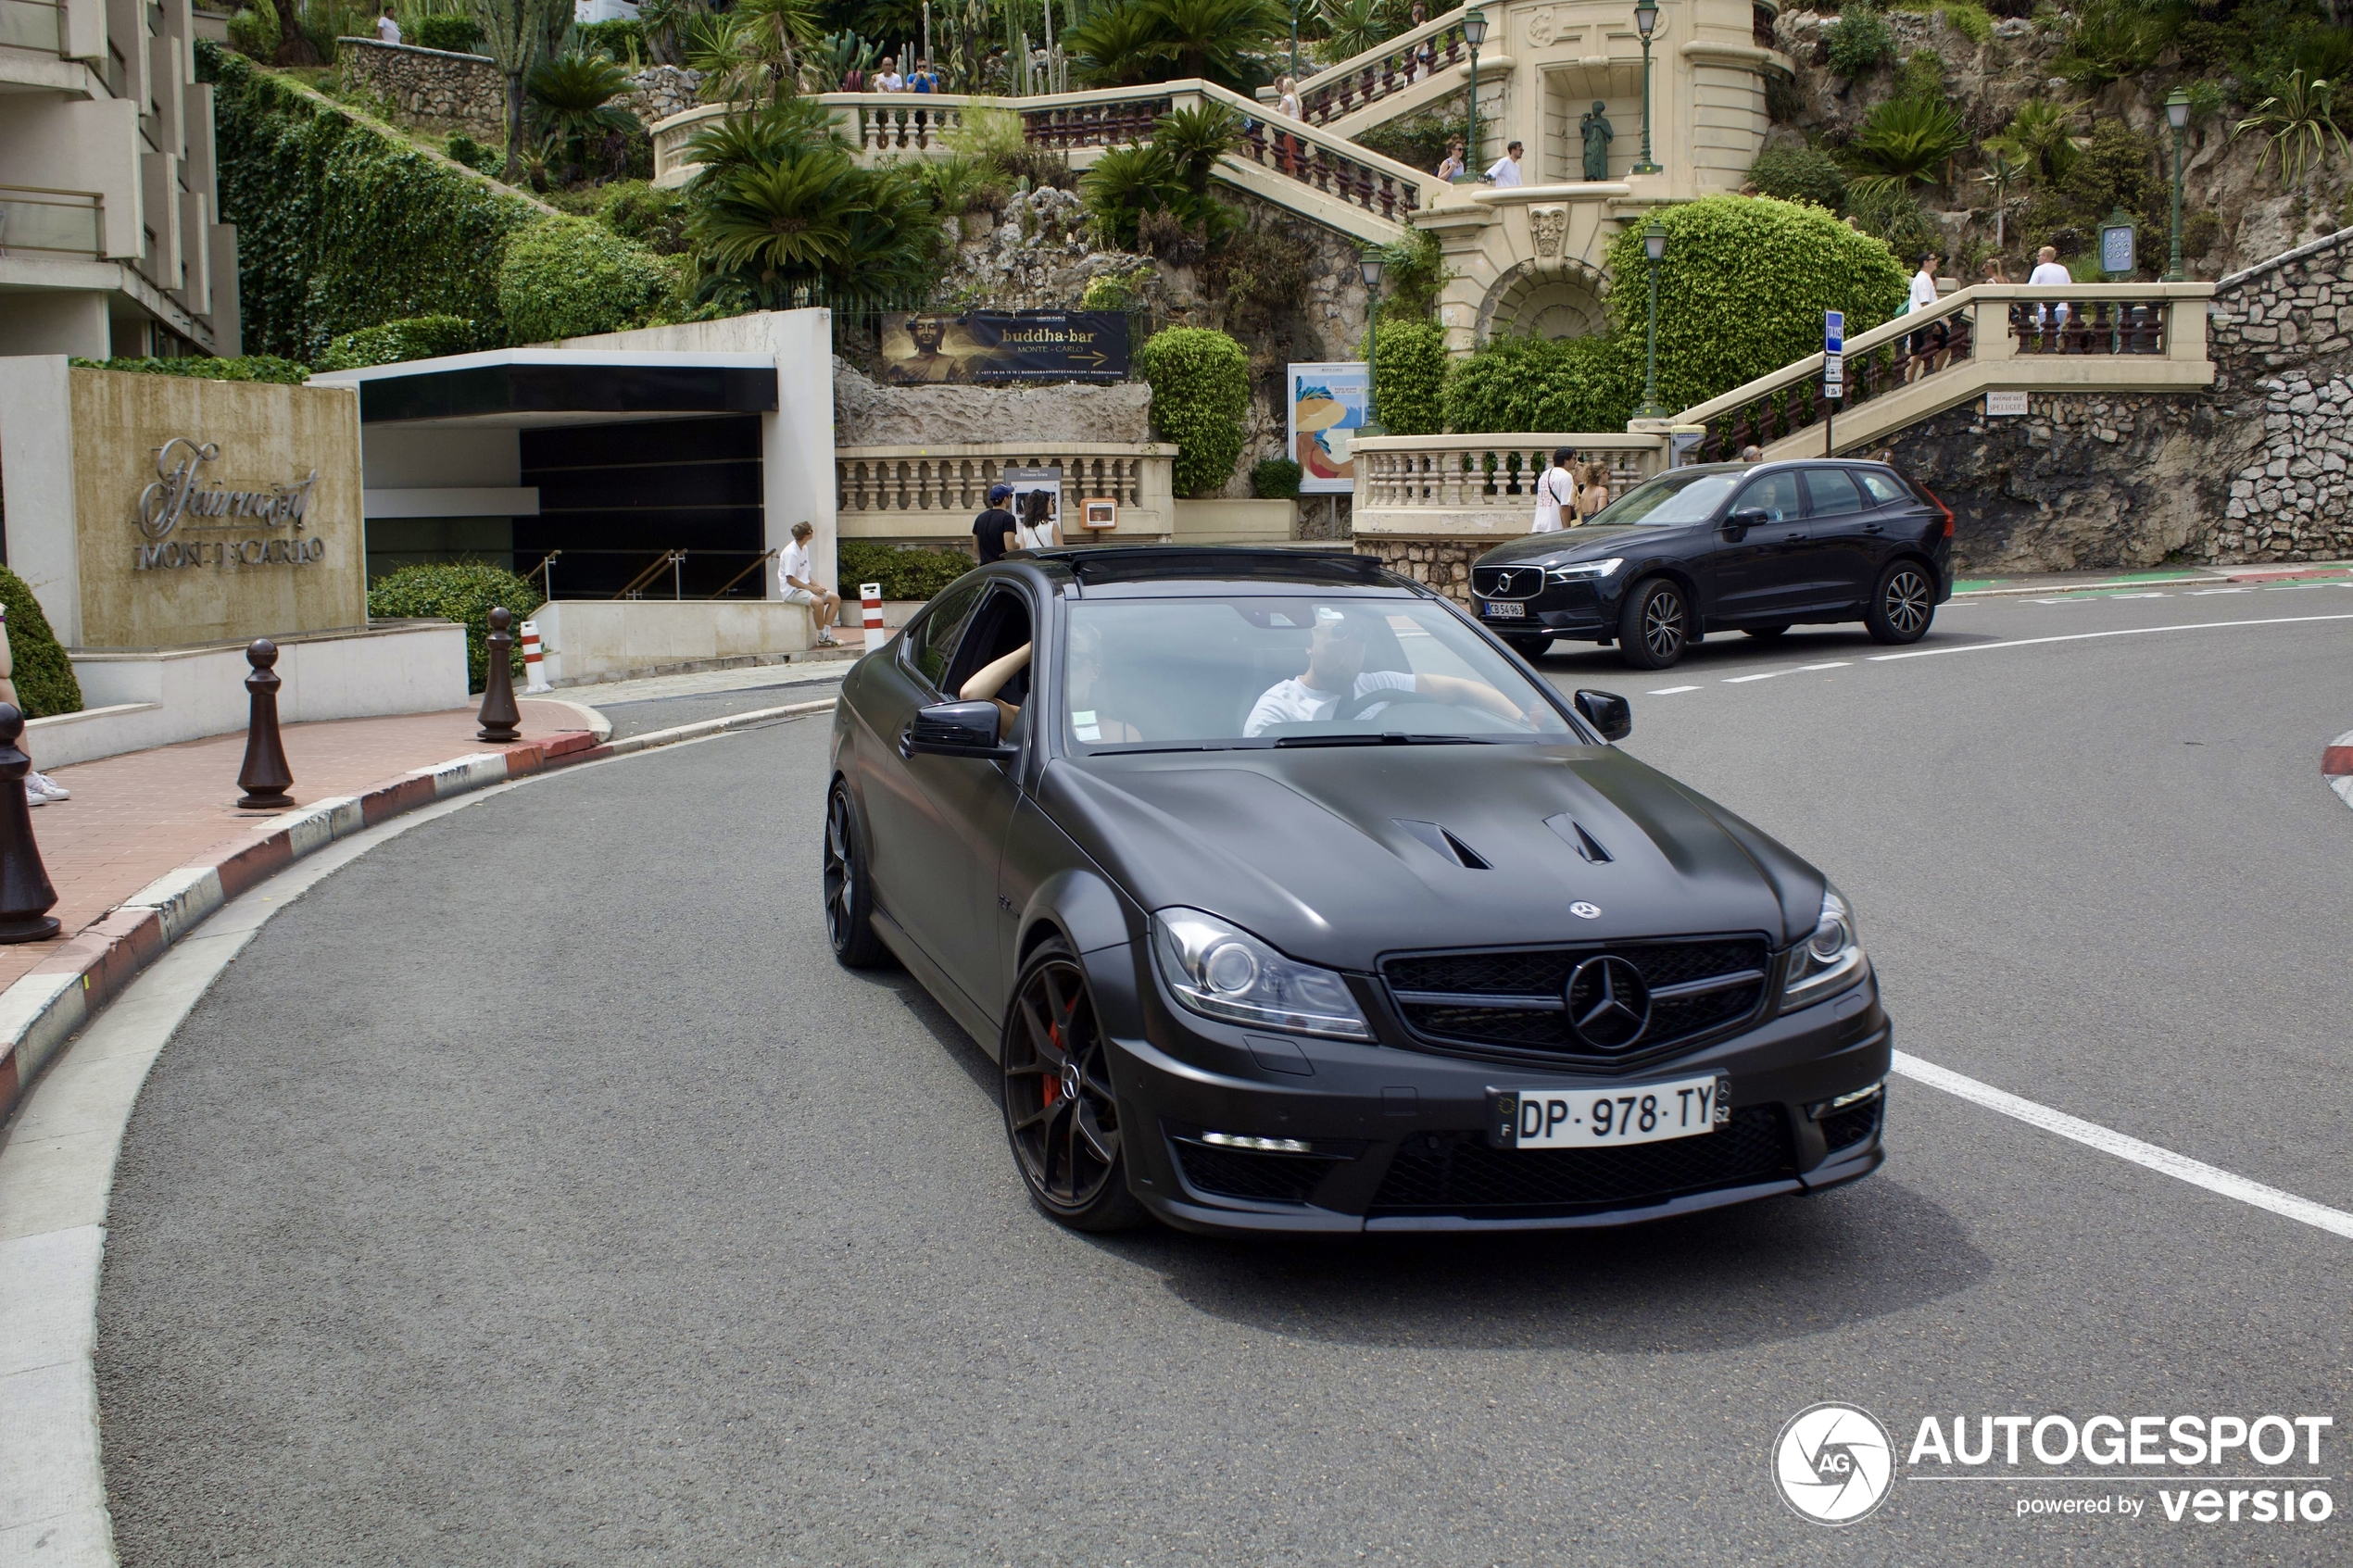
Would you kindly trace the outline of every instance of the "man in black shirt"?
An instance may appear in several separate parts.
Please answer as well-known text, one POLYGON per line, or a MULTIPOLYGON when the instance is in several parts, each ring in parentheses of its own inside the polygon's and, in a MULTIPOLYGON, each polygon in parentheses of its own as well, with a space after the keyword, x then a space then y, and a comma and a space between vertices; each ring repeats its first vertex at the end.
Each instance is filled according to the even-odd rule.
POLYGON ((976 517, 973 529, 975 537, 980 563, 984 565, 1002 558, 1012 547, 1017 525, 1015 516, 1002 505, 1013 494, 1011 485, 1000 483, 988 491, 989 507, 976 517))

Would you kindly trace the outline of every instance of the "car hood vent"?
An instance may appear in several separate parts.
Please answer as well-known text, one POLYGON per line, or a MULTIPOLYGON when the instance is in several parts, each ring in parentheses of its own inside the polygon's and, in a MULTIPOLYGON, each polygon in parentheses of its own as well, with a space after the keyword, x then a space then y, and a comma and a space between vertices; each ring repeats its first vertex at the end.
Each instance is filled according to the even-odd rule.
POLYGON ((1396 825, 1405 830, 1443 858, 1467 868, 1483 871, 1492 869, 1490 863, 1451 832, 1435 822, 1392 818, 1396 825))
POLYGON ((1607 851, 1584 827, 1566 812, 1545 819, 1546 825, 1569 845, 1587 861, 1597 864, 1609 862, 1614 859, 1607 851))

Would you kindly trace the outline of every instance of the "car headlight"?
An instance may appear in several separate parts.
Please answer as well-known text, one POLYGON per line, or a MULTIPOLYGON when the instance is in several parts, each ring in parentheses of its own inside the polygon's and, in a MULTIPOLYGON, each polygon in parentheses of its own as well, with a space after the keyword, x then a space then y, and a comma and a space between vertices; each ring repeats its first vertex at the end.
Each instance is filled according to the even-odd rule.
POLYGON ((1200 910, 1180 907, 1161 910, 1153 916, 1152 947, 1163 978, 1184 1007, 1208 1017, 1291 1032, 1354 1039, 1371 1039, 1371 1031, 1342 978, 1334 972, 1291 960, 1251 935, 1200 910))
POLYGON ((1825 890, 1818 927, 1790 959, 1783 997, 1783 1007, 1811 1004, 1852 986, 1868 972, 1868 960, 1858 936, 1852 910, 1843 897, 1834 890, 1825 890))
POLYGON ((1547 569, 1547 577, 1553 581, 1563 582, 1605 578, 1613 573, 1622 563, 1622 558, 1611 558, 1605 559, 1568 563, 1552 566, 1547 569))

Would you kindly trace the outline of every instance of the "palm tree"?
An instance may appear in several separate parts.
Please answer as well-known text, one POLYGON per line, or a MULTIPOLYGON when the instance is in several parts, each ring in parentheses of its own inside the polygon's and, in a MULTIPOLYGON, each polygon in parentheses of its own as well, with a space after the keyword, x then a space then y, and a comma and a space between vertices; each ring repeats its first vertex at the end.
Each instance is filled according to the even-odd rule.
POLYGON ((2333 119, 2333 85, 2325 80, 2306 81, 2303 71, 2297 69, 2280 91, 2259 103, 2250 116, 2233 126, 2233 139, 2250 130, 2263 132, 2269 138, 2259 160, 2259 174, 2263 162, 2276 157, 2278 175, 2283 190, 2300 183, 2309 164, 2325 165, 2333 153, 2348 150, 2347 139, 2333 119))
POLYGON ((851 189, 857 170, 849 157, 829 147, 731 170, 711 206, 697 217, 694 233, 708 264, 718 271, 755 271, 762 283, 812 279, 825 270, 844 265, 851 240, 846 220, 864 209, 863 194, 851 189))
POLYGON ((1205 195, 1217 161, 1240 140, 1240 123, 1227 108, 1217 103, 1207 103, 1161 117, 1153 126, 1152 145, 1166 150, 1185 188, 1196 195, 1205 195))
POLYGON ((1943 182, 1930 179, 1969 146, 1969 134, 1958 114, 1942 101, 1921 97, 1891 98, 1873 108, 1845 152, 1861 173, 1850 182, 1850 189, 1887 186, 1903 192, 1915 183, 1943 182))
POLYGON ((542 62, 527 74, 525 91, 540 110, 542 125, 561 136, 573 163, 585 162, 584 144, 589 136, 630 129, 635 119, 624 110, 610 106, 610 100, 628 90, 627 73, 603 56, 571 54, 542 62))
POLYGON ((1327 63, 1346 60, 1387 40, 1400 31, 1394 24, 1393 8, 1382 0, 1320 0, 1315 16, 1325 28, 1331 53, 1324 56, 1327 63))
POLYGON ((684 160, 700 166, 703 177, 722 175, 743 167, 771 163, 822 146, 848 155, 851 144, 834 129, 829 109, 814 99, 796 96, 774 101, 755 110, 731 114, 704 125, 688 141, 683 152, 684 160))
POLYGON ((571 17, 571 0, 472 0, 472 14, 483 31, 481 44, 507 79, 507 157, 502 177, 510 183, 519 183, 522 177, 522 161, 524 78, 542 52, 542 40, 551 19, 571 17))
POLYGON ((1235 89, 1250 82, 1250 54, 1267 47, 1285 24, 1285 15, 1272 0, 1120 0, 1119 4, 1100 10, 1063 35, 1062 42, 1088 83, 1101 86, 1126 85, 1199 77, 1235 89))
POLYGON ((1163 27, 1150 0, 1128 0, 1100 9, 1063 34, 1061 41, 1083 82, 1102 87, 1135 85, 1166 78, 1165 64, 1161 53, 1163 27))
POLYGON ((1135 245, 1138 222, 1140 213, 1167 209, 1185 191, 1181 171, 1167 147, 1156 144, 1112 148, 1103 153, 1081 179, 1081 193, 1106 230, 1124 247, 1135 245))
POLYGON ((2005 139, 1996 139, 1984 144, 1985 167, 1976 179, 1992 189, 1996 220, 1995 250, 2002 250, 2005 241, 2005 223, 2009 189, 2025 178, 2029 166, 2021 150, 2005 139))
POLYGON ((2072 132, 2073 110, 2044 98, 2027 101, 2017 110, 2004 134, 2004 140, 2019 149, 2031 165, 2030 173, 2052 183, 2063 179, 2072 168, 2082 151, 2083 142, 2072 132))

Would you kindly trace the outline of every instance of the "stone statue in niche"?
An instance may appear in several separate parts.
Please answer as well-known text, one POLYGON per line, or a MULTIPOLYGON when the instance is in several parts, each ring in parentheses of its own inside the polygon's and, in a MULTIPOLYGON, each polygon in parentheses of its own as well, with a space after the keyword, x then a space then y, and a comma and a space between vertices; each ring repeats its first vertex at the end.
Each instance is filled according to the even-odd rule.
POLYGON ((1609 143, 1614 138, 1614 130, 1605 116, 1604 101, 1596 100, 1579 121, 1583 150, 1583 176, 1589 182, 1605 181, 1608 177, 1609 143))
POLYGON ((1546 257, 1557 257, 1561 251, 1567 223, 1567 212, 1564 206, 1530 207, 1529 214, 1532 242, 1537 256, 1546 257))

